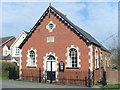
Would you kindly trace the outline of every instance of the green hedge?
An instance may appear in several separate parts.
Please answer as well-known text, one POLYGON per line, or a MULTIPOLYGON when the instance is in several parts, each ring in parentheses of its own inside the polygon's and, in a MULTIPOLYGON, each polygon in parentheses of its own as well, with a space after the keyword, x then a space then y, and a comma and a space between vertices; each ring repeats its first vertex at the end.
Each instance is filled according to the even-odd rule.
POLYGON ((15 63, 7 62, 0 62, 0 76, 7 76, 8 78, 9 74, 9 69, 12 68, 16 67, 15 63))

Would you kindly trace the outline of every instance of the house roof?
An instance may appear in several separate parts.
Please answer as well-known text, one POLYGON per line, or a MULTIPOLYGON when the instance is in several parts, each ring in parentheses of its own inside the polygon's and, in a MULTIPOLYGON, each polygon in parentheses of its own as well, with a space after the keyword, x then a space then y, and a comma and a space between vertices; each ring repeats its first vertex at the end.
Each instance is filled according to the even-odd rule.
POLYGON ((7 49, 10 49, 10 46, 9 45, 5 45, 9 48, 7 49))
MULTIPOLYGON (((19 43, 19 44, 17 44, 18 46, 17 47, 19 46, 19 44, 21 44, 21 39, 20 42, 19 42, 20 37, 24 34, 25 35, 25 38, 29 32, 23 30, 19 36, 16 39, 11 46, 11 48, 14 47, 14 46, 16 43, 19 43)), ((16 47, 16 46, 15 47, 16 47)))
POLYGON ((94 38, 88 33, 86 32, 85 31, 74 24, 63 14, 56 9, 50 5, 43 14, 37 22, 30 31, 27 35, 26 37, 20 45, 19 47, 22 48, 22 47, 31 35, 34 30, 35 30, 38 25, 40 25, 41 22, 48 13, 51 12, 61 20, 62 20, 63 24, 64 23, 72 29, 81 37, 85 40, 86 40, 86 42, 94 44, 100 47, 101 49, 109 52, 107 49, 94 38))
POLYGON ((4 37, 0 38, 0 46, 4 45, 6 43, 16 37, 12 36, 7 36, 9 37, 4 37))

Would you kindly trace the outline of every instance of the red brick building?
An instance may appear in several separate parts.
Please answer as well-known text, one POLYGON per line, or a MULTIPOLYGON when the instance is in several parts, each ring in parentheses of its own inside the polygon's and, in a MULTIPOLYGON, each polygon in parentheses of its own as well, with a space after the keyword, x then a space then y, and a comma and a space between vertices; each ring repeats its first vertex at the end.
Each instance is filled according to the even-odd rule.
MULTIPOLYGON (((102 46, 98 41, 94 39, 91 35, 72 23, 66 16, 51 6, 49 6, 34 26, 30 31, 24 40, 19 47, 22 49, 21 52, 20 68, 20 72, 21 78, 25 73, 21 70, 30 70, 28 71, 39 69, 39 68, 42 70, 43 80, 45 79, 50 80, 50 75, 48 74, 52 71, 53 75, 52 76, 54 81, 59 81, 59 78, 61 71, 64 72, 73 72, 75 71, 76 73, 67 74, 65 75, 73 75, 77 73, 81 71, 86 72, 84 71, 88 72, 88 68, 91 71, 96 70, 97 74, 94 75, 98 75, 96 77, 96 81, 99 81, 101 78, 101 67, 104 67, 105 70, 107 66, 108 68, 109 66, 109 55, 110 55, 109 51, 102 46)), ((74 78, 72 76, 68 78, 74 78)), ((80 76, 84 76, 84 74, 80 76)))

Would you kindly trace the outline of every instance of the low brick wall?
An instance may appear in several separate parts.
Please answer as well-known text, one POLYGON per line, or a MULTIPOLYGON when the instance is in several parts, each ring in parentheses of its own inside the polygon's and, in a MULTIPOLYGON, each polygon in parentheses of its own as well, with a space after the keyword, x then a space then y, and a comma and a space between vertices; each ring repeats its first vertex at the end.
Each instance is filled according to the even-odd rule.
POLYGON ((94 83, 97 84, 100 80, 100 69, 96 70, 94 70, 94 83))
POLYGON ((119 71, 117 70, 107 70, 107 78, 106 76, 107 80, 107 83, 110 84, 116 84, 120 83, 120 69, 119 71))

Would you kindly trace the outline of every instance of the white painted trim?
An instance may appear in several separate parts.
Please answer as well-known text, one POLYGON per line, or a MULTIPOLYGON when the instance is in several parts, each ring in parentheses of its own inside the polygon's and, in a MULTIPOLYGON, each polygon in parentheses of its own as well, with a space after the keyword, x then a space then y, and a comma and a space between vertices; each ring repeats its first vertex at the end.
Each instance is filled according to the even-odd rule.
POLYGON ((22 67, 22 64, 21 66, 22 62, 22 58, 21 60, 22 56, 22 50, 20 50, 20 61, 19 65, 20 67, 19 71, 20 79, 22 79, 21 74, 22 76, 22 69, 21 71, 22 67))
POLYGON ((56 26, 53 22, 54 21, 49 21, 48 25, 46 25, 46 30, 47 28, 49 32, 52 32, 56 26), (51 29, 49 28, 49 24, 53 24, 53 28, 51 29))
POLYGON ((69 63, 70 63, 69 60, 70 60, 69 55, 69 51, 71 48, 75 48, 77 51, 77 59, 78 59, 77 63, 77 67, 80 68, 81 67, 80 63, 81 59, 80 61, 80 55, 79 48, 74 46, 75 45, 71 45, 71 46, 66 48, 67 52, 66 51, 65 56, 68 58, 65 60, 67 64, 65 67, 71 67, 69 63))
POLYGON ((37 63, 36 65, 37 59, 36 60, 37 54, 37 52, 36 54, 37 50, 32 48, 27 51, 28 52, 27 57, 27 62, 26 66, 29 67, 37 67, 37 63), (29 58, 30 54, 29 52, 32 50, 35 52, 35 64, 31 65, 33 64, 30 64, 29 59, 30 61, 30 56, 29 58))
POLYGON ((92 44, 87 47, 90 49, 90 53, 89 51, 88 54, 90 57, 89 61, 90 65, 89 68, 92 72, 93 70, 93 45, 92 44))
POLYGON ((43 57, 43 68, 44 68, 43 72, 44 78, 43 76, 44 81, 46 77, 47 79, 47 76, 45 72, 46 70, 46 62, 48 61, 47 58, 49 55, 53 55, 54 56, 56 60, 55 59, 56 63, 56 81, 58 81, 58 77, 57 79, 58 73, 58 58, 55 53, 50 52, 45 54, 47 55, 43 57))
POLYGON ((95 69, 99 68, 99 63, 98 52, 98 48, 96 46, 95 53, 95 69), (97 66, 96 63, 96 58, 97 60, 97 66), (97 50, 97 54, 96 52, 97 50))
MULTIPOLYGON (((24 30, 13 43, 11 46, 11 48, 15 46, 14 45, 19 39, 22 35, 23 34, 25 34, 26 37, 27 35, 24 30)), ((24 37, 24 39, 25 39, 25 38, 24 37)))

